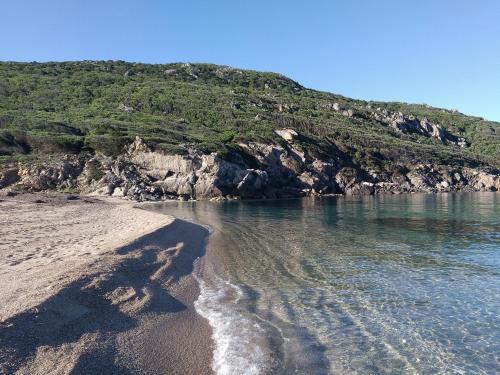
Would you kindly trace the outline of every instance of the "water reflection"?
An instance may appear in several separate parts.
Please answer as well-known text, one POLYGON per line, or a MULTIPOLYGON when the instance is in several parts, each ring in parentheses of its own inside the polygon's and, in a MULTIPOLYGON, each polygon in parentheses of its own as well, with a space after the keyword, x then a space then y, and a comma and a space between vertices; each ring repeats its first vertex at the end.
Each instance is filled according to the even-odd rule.
MULTIPOLYGON (((150 208, 210 225, 213 230, 204 266, 204 276, 214 282, 207 282, 214 290, 225 287, 215 281, 219 277, 241 289, 239 297, 224 299, 228 311, 236 310, 266 332, 266 352, 275 352, 275 361, 283 372, 359 374, 430 373, 499 373, 500 333, 500 193, 477 193, 472 194, 411 195, 368 197, 311 198, 294 200, 210 203, 168 203, 150 208)), ((238 339, 238 324, 233 335, 238 339)))

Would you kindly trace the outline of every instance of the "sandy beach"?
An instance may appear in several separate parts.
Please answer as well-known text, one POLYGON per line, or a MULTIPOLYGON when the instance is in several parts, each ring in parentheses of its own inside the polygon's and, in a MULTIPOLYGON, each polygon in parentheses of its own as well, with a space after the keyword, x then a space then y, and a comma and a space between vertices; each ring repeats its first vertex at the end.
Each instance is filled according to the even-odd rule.
POLYGON ((9 197, 4 194, 0 198, 0 374, 210 374, 213 347, 210 325, 195 312, 193 305, 199 293, 197 282, 192 275, 195 260, 204 254, 208 230, 198 225, 135 207, 133 203, 121 200, 60 195, 25 194, 9 197))

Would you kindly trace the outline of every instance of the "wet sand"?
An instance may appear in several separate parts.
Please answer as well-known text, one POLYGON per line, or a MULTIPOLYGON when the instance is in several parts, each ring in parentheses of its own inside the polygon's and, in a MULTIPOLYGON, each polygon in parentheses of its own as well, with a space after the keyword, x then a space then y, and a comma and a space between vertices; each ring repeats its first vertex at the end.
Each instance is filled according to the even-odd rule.
POLYGON ((136 208, 129 202, 88 198, 68 199, 63 196, 22 195, 14 197, 0 196, 0 367, 0 374, 210 374, 213 346, 209 323, 196 314, 193 305, 199 293, 197 282, 192 275, 195 261, 204 254, 208 230, 198 225, 136 208))

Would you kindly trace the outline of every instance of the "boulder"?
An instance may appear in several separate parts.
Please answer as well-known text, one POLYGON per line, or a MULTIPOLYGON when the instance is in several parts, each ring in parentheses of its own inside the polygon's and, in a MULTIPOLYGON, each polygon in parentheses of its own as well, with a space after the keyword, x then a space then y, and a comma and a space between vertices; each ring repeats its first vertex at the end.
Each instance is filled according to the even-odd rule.
POLYGON ((130 106, 125 105, 124 103, 120 103, 119 107, 118 105, 118 110, 125 112, 127 112, 129 113, 134 111, 134 108, 130 106))
POLYGON ((441 126, 432 123, 425 118, 424 119, 420 121, 420 126, 422 130, 423 128, 423 134, 430 136, 437 139, 443 143, 446 143, 446 135, 444 129, 441 128, 441 126))
POLYGON ((122 187, 116 187, 113 191, 112 196, 117 197, 123 197, 127 194, 125 194, 125 189, 122 187))
POLYGON ((375 191, 375 187, 374 183, 363 181, 360 183, 356 183, 348 187, 344 192, 348 195, 373 195, 375 191))
POLYGON ((354 116, 354 111, 351 109, 347 109, 349 110, 344 110, 342 113, 342 115, 350 118, 354 116))
POLYGON ((280 129, 274 131, 275 133, 286 141, 290 143, 291 143, 298 137, 298 133, 295 130, 291 129, 280 129))
POLYGON ((500 179, 499 175, 496 175, 481 171, 476 176, 475 180, 473 184, 474 188, 481 191, 500 191, 500 179))

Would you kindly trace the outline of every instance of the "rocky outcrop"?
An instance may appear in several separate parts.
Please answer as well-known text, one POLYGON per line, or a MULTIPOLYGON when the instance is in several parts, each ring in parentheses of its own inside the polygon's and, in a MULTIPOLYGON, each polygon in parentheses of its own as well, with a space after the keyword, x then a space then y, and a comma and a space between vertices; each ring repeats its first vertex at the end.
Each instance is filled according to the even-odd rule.
POLYGON ((84 167, 84 162, 83 158, 65 155, 62 160, 49 163, 30 165, 20 164, 18 168, 17 174, 19 178, 16 183, 20 187, 29 190, 35 191, 72 188, 76 185, 76 180, 80 175, 84 167))
POLYGON ((275 132, 287 141, 283 144, 241 143, 237 153, 225 158, 215 153, 207 154, 189 148, 184 155, 169 155, 154 151, 145 142, 138 138, 125 149, 123 154, 115 158, 97 154, 89 158, 66 156, 60 160, 34 165, 20 164, 0 169, 0 189, 9 186, 30 190, 74 189, 91 194, 120 196, 140 201, 171 199, 228 199, 236 198, 249 199, 294 197, 329 194, 365 195, 391 193, 473 191, 500 191, 500 177, 498 171, 491 169, 479 169, 423 164, 408 166, 396 166, 388 170, 367 170, 353 163, 346 157, 333 151, 328 155, 316 156, 297 148, 296 141, 301 136, 290 128, 275 132))
POLYGON ((466 147, 467 145, 465 139, 451 135, 439 125, 431 122, 425 118, 420 120, 411 115, 408 116, 400 112, 390 112, 386 110, 378 109, 372 113, 374 119, 387 125, 402 133, 411 133, 434 138, 445 144, 450 144, 457 145, 461 147, 466 147))
POLYGON ((493 174, 482 171, 468 170, 470 184, 474 190, 481 191, 500 191, 500 176, 497 174, 493 174))

